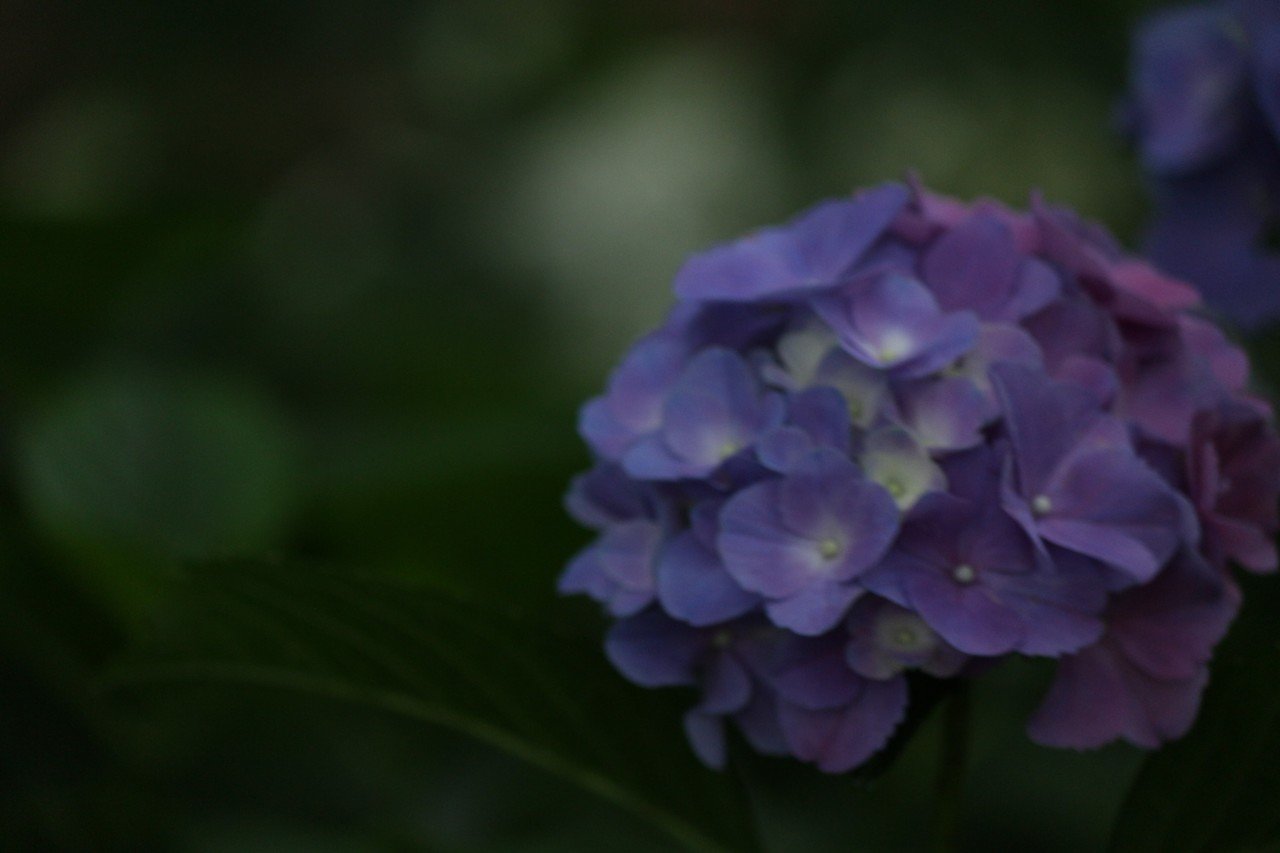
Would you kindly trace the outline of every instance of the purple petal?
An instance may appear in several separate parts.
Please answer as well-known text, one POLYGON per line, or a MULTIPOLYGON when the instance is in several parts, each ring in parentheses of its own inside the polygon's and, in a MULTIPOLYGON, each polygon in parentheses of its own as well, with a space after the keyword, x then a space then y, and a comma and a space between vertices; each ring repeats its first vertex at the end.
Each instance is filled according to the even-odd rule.
POLYGON ((816 636, 831 630, 844 618, 853 602, 864 593, 863 589, 855 585, 828 581, 820 581, 811 584, 792 596, 769 601, 766 605, 766 612, 774 624, 805 636, 816 636))
POLYGON ((1150 749, 1186 733, 1193 722, 1208 675, 1203 668, 1192 678, 1173 681, 1152 679, 1127 664, 1120 656, 1103 644, 1063 658, 1047 695, 1028 723, 1028 736, 1041 745, 1090 750, 1121 737, 1139 747, 1150 749))
POLYGON ((981 326, 977 345, 959 361, 954 374, 968 379, 982 391, 991 401, 989 416, 994 417, 999 409, 994 404, 994 394, 988 372, 991 365, 1003 362, 1019 364, 1035 369, 1043 369, 1044 364, 1039 345, 1027 332, 1017 326, 987 323, 981 326))
POLYGON ((733 717, 744 736, 753 749, 760 754, 780 756, 788 754, 788 747, 779 724, 777 702, 769 691, 757 690, 746 708, 733 717))
POLYGON ((1238 26, 1222 8, 1213 6, 1179 8, 1149 19, 1135 39, 1131 86, 1135 96, 1134 111, 1144 164, 1154 171, 1190 171, 1225 153, 1239 139, 1246 116, 1247 70, 1241 42, 1232 32, 1238 26))
POLYGON ((1099 416, 1096 400, 1082 389, 1049 380, 1044 374, 1020 365, 1000 364, 992 367, 990 374, 1002 408, 1017 465, 1017 473, 1022 493, 1030 497, 1037 495, 1043 490, 1061 459, 1078 444, 1099 416))
POLYGON ((987 589, 979 585, 966 587, 935 571, 912 573, 904 582, 911 605, 942 638, 960 651, 975 655, 998 655, 1011 651, 1021 643, 1026 633, 1026 626, 1022 618, 1006 604, 995 599, 987 589))
POLYGON ((575 520, 587 527, 601 529, 612 523, 647 515, 647 495, 645 489, 625 475, 620 467, 605 463, 573 478, 565 501, 566 509, 575 520))
POLYGON ((943 313, 927 288, 918 281, 896 273, 877 276, 859 285, 853 294, 816 300, 813 307, 832 328, 846 351, 866 364, 888 370, 898 377, 924 376, 950 364, 974 346, 980 325, 972 312, 943 313))
POLYGON ((1235 585, 1225 581, 1195 553, 1185 549, 1152 583, 1131 589, 1119 595, 1110 616, 1108 630, 1115 644, 1134 665, 1152 677, 1169 680, 1194 677, 1209 659, 1213 648, 1226 632, 1239 607, 1239 592, 1235 585))
POLYGON ((653 565, 655 555, 663 537, 662 527, 652 522, 637 520, 617 524, 607 529, 601 537, 598 545, 599 557, 603 570, 614 580, 625 587, 635 590, 652 590, 654 585, 653 565))
POLYGON ((793 395, 788 401, 788 425, 774 428, 762 435, 756 446, 757 455, 763 465, 778 473, 788 473, 799 466, 815 449, 825 447, 847 455, 849 451, 851 426, 848 407, 845 401, 835 389, 826 387, 813 387, 793 395))
POLYGON ((920 444, 927 449, 952 451, 970 448, 984 441, 981 430, 988 418, 989 410, 987 399, 975 384, 960 376, 945 376, 934 379, 921 380, 902 387, 898 400, 904 422, 920 444))
POLYGON ((797 265, 804 270, 811 281, 832 282, 842 277, 882 234, 907 202, 909 194, 905 186, 895 183, 887 183, 861 193, 853 199, 832 202, 822 205, 801 219, 793 233, 796 253, 801 262, 797 265))
POLYGON ((708 650, 711 640, 706 632, 676 621, 657 610, 647 610, 617 622, 608 631, 605 641, 606 656, 625 677, 637 684, 646 687, 694 684, 696 667, 708 650))
POLYGON ((1101 448, 1075 453, 1044 492, 1053 509, 1037 522, 1037 531, 1047 540, 1098 559, 1142 581, 1149 580, 1168 559, 1182 541, 1193 540, 1194 531, 1187 528, 1193 514, 1185 501, 1159 476, 1134 455, 1122 449, 1101 448))
POLYGON ((677 273, 674 286, 678 298, 689 300, 754 301, 767 298, 776 298, 836 284, 886 229, 909 198, 906 188, 897 184, 886 184, 851 199, 823 202, 785 225, 763 229, 743 239, 691 257, 677 273))
POLYGON ((788 401, 788 421, 803 430, 811 439, 814 447, 827 447, 847 454, 849 449, 849 438, 851 426, 848 405, 837 389, 826 387, 813 387, 794 395, 788 401))
POLYGON ((863 680, 850 670, 845 660, 843 635, 834 634, 810 639, 784 635, 772 644, 764 664, 764 678, 782 700, 810 710, 819 710, 844 705, 853 700, 864 684, 863 680))
POLYGON ((723 718, 717 715, 705 714, 692 709, 684 715, 683 724, 686 736, 694 753, 703 764, 714 770, 724 770, 727 760, 727 752, 723 718))
POLYGON ((778 514, 780 485, 778 481, 768 481, 740 491, 727 502, 722 512, 717 548, 730 575, 745 589, 773 598, 787 597, 802 591, 819 576, 824 562, 818 547, 811 540, 795 535, 785 528, 778 514))
POLYGON ((1120 383, 1115 371, 1109 364, 1094 356, 1069 356, 1060 363, 1054 375, 1054 380, 1078 387, 1088 392, 1100 409, 1109 407, 1120 389, 1120 383))
POLYGON ((607 394, 590 402, 583 408, 579 423, 579 431, 597 453, 610 458, 618 458, 635 439, 661 426, 663 404, 668 390, 676 380, 687 359, 688 349, 684 343, 667 336, 654 335, 636 344, 610 378, 607 394))
POLYGON ((731 654, 721 653, 713 657, 702 677, 702 697, 696 709, 704 713, 717 714, 728 714, 736 712, 744 708, 750 699, 752 691, 751 679, 744 667, 731 654))
POLYGON ((1043 562, 1036 571, 1018 575, 1004 575, 992 581, 1000 596, 1019 612, 1027 627, 1027 635, 1018 648, 1023 654, 1056 656, 1077 651, 1097 641, 1103 632, 1102 612, 1107 602, 1107 583, 1104 567, 1089 558, 1053 548, 1051 561, 1043 562))
POLYGON ((606 550, 597 542, 585 549, 572 560, 560 578, 557 589, 562 594, 584 593, 604 605, 613 616, 629 616, 648 606, 653 601, 653 591, 644 586, 632 587, 620 582, 609 570, 606 550))
POLYGON ((1035 257, 1024 257, 1017 273, 1013 291, 997 319, 1008 322, 1016 322, 1036 313, 1053 303, 1062 292, 1062 279, 1052 266, 1035 257))
POLYGON ((788 745, 796 757, 816 764, 820 770, 830 773, 846 772, 863 763, 886 744, 905 714, 907 699, 906 679, 897 678, 884 682, 868 681, 856 700, 845 707, 829 710, 811 711, 789 703, 780 702, 778 718, 788 745))
POLYGON ((1275 3, 1264 0, 1256 0, 1245 5, 1241 10, 1245 28, 1250 33, 1249 52, 1255 96, 1270 127, 1274 137, 1280 139, 1280 12, 1275 3))
POLYGON ((705 545, 691 532, 685 532, 674 538, 664 550, 657 567, 657 597, 662 606, 670 615, 696 626, 710 626, 746 613, 758 605, 759 597, 742 589, 725 570, 717 554, 705 545))
POLYGON ((940 236, 925 254, 921 263, 924 280, 931 288, 940 307, 945 311, 972 310, 983 320, 1006 319, 1003 311, 1011 296, 1020 258, 1009 228, 992 216, 976 214, 940 236))
POLYGON ((680 457, 709 470, 750 443, 767 419, 759 387, 747 364, 731 351, 713 348, 700 353, 690 364, 674 387, 664 406, 663 437, 668 447, 680 457))
POLYGON ((669 392, 663 407, 661 432, 647 437, 631 446, 623 457, 623 466, 629 475, 642 479, 674 479, 706 476, 731 457, 750 446, 759 433, 781 421, 782 401, 774 395, 764 394, 746 362, 738 355, 726 349, 711 348, 702 351, 687 366, 669 392))
MULTIPOLYGON (((830 589, 820 592, 809 589, 850 579, 873 565, 887 549, 897 531, 898 511, 891 497, 879 486, 866 480, 848 459, 832 451, 818 451, 786 478, 756 484, 735 494, 723 508, 717 546, 729 573, 746 589, 773 599, 789 599, 809 591, 815 607, 820 607, 825 622, 827 610, 848 597, 848 592, 830 589)), ((788 613, 800 606, 799 600, 782 607, 788 613)))
POLYGON ((1144 252, 1164 270, 1197 284, 1207 304, 1245 329, 1256 329, 1280 317, 1280 254, 1261 251, 1254 245, 1267 226, 1270 206, 1256 204, 1258 187, 1276 186, 1278 169, 1274 153, 1244 152, 1214 169, 1158 184, 1158 215, 1144 239, 1144 252))

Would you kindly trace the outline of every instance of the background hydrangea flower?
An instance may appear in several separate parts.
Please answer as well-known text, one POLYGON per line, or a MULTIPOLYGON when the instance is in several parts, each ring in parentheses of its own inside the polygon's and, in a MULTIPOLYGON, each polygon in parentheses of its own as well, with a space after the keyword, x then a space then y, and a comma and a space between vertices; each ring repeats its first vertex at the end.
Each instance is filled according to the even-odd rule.
POLYGON ((1195 716, 1211 653, 1240 603, 1229 563, 1260 572, 1275 570, 1280 447, 1268 407, 1247 393, 1247 359, 1198 313, 1196 292, 1121 250, 1104 230, 1035 198, 1026 214, 986 200, 967 205, 911 185, 888 184, 691 258, 677 276, 678 302, 665 326, 637 344, 615 372, 604 395, 585 405, 580 425, 597 467, 575 480, 567 503, 576 518, 600 534, 567 568, 560 589, 592 596, 617 618, 606 639, 608 657, 625 676, 646 687, 689 685, 701 691, 684 724, 697 755, 714 767, 726 761, 726 726, 735 726, 759 752, 791 755, 831 773, 853 769, 884 746, 907 713, 910 671, 929 678, 964 678, 1013 653, 1058 660, 1057 676, 1028 730, 1039 742, 1082 749, 1121 738, 1147 748, 1184 733, 1195 716))
POLYGON ((1210 305, 1244 327, 1257 326, 1280 318, 1280 254, 1273 242, 1280 214, 1280 6, 1269 0, 1224 0, 1216 3, 1176 8, 1157 13, 1145 21, 1134 37, 1129 96, 1122 114, 1152 184, 1158 212, 1147 237, 1147 253, 1164 268, 1199 285, 1210 305))

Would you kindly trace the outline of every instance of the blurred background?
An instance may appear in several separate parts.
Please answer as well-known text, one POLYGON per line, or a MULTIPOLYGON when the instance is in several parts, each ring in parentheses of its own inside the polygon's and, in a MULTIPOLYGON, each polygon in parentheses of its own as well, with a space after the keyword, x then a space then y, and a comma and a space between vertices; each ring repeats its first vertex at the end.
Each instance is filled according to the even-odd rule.
MULTIPOLYGON (((262 554, 461 581, 523 606, 556 608, 597 635, 602 622, 588 603, 555 601, 554 577, 587 535, 565 518, 559 501, 569 477, 589 461, 573 429, 578 403, 598 390, 625 346, 665 312, 671 276, 687 252, 788 215, 815 200, 917 169, 935 190, 1023 203, 1033 187, 1104 222, 1130 242, 1145 211, 1141 184, 1111 118, 1124 79, 1128 29, 1149 3, 1115 0, 1033 5, 1017 0, 912 0, 900 3, 740 0, 445 0, 228 4, 5 1, 0 7, 0 564, 0 847, 13 850, 661 850, 669 843, 642 823, 575 788, 452 733, 287 693, 208 687, 129 698, 101 688, 98 675, 162 608, 145 579, 182 560, 262 554)), ((978 688, 966 836, 975 849, 1096 849, 1140 756, 1122 747, 1084 756, 1034 748, 1020 730, 1048 673, 1029 664, 994 671, 978 688)), ((770 762, 751 782, 771 850, 907 850, 924 842, 937 734, 931 723, 877 786, 853 799, 853 783, 770 762)))

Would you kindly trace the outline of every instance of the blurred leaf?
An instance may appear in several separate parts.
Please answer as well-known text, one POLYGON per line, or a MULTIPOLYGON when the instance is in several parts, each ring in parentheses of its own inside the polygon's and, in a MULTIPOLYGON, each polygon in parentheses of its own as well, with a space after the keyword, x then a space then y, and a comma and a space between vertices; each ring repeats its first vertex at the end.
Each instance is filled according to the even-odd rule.
POLYGON ((560 775, 654 823, 693 850, 757 850, 747 801, 734 781, 699 766, 679 734, 677 697, 634 689, 607 667, 597 642, 573 641, 549 627, 550 621, 515 617, 500 609, 434 590, 315 568, 247 563, 225 563, 196 567, 187 576, 180 599, 167 609, 174 622, 161 627, 155 639, 115 670, 114 681, 129 683, 217 679, 296 689, 373 706, 459 730, 560 775))
POLYGON ((94 376, 62 392, 25 425, 18 450, 23 495, 39 523, 59 539, 96 545, 131 544, 190 559, 260 550, 274 544, 292 506, 295 449, 282 416, 272 401, 245 387, 210 377, 157 375, 150 371, 113 371, 94 376))
POLYGON ((1246 578, 1244 610, 1211 664, 1212 677, 1197 724, 1187 737, 1148 757, 1125 801, 1113 833, 1112 851, 1188 851, 1260 849, 1280 841, 1280 712, 1280 633, 1275 629, 1280 612, 1280 592, 1275 578, 1246 578))

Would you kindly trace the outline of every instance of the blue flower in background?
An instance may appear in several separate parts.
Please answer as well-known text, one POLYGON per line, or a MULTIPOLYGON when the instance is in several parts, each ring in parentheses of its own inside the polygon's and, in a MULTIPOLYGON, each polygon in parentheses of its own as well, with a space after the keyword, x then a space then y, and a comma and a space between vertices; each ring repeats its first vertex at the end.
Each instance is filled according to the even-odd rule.
POLYGON ((855 768, 887 743, 908 709, 910 672, 933 678, 967 677, 1012 654, 1058 659, 1058 674, 1028 730, 1039 742, 1083 749, 1121 738, 1147 748, 1183 734, 1194 718, 1212 650, 1240 604, 1230 563, 1258 572, 1275 571, 1280 447, 1268 405, 1247 393, 1245 354, 1200 317, 1196 291, 1122 251, 1104 230, 1036 199, 1026 214, 987 200, 964 204, 906 185, 888 184, 841 201, 829 201, 785 224, 691 258, 676 277, 679 301, 664 326, 637 344, 614 373, 604 394, 584 405, 580 426, 597 466, 575 480, 567 500, 571 514, 600 535, 569 564, 560 591, 589 595, 617 619, 605 640, 608 657, 625 676, 646 687, 689 685, 701 691, 684 724, 694 750, 709 765, 725 764, 727 726, 735 726, 758 752, 790 755, 833 773, 855 768))
POLYGON ((1197 284, 1211 307, 1245 328, 1259 327, 1280 317, 1280 247, 1275 238, 1280 225, 1280 5, 1271 0, 1233 0, 1214 4, 1176 8, 1153 15, 1142 24, 1134 38, 1129 97, 1122 112, 1154 191, 1156 214, 1147 237, 1147 253, 1160 266, 1197 284))

